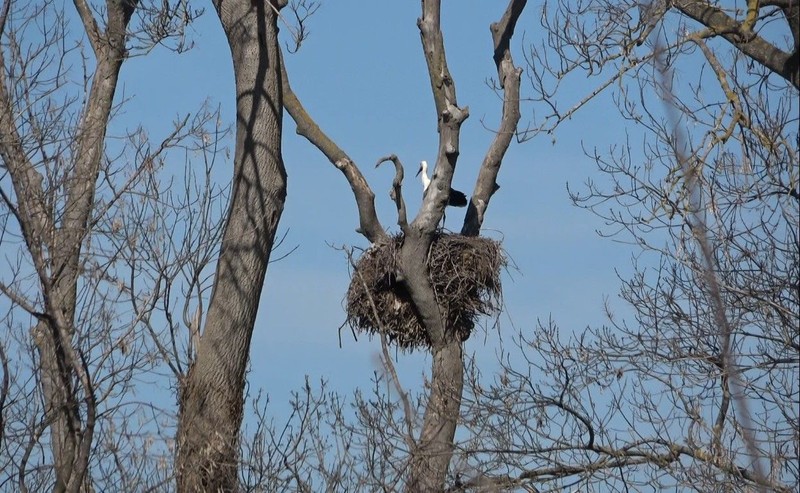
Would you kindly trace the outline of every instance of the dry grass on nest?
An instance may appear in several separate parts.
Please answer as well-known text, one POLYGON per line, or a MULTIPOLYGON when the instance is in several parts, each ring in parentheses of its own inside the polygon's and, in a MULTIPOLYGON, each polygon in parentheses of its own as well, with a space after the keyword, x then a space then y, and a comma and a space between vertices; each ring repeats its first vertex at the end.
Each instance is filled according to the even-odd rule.
MULTIPOLYGON (((427 260, 432 285, 448 327, 456 332, 463 341, 470 336, 478 316, 496 314, 501 304, 500 270, 507 264, 499 243, 491 239, 448 234, 436 234, 430 249, 427 260)), ((398 234, 385 244, 371 247, 358 259, 347 294, 348 323, 354 330, 371 334, 383 334, 400 347, 406 349, 431 346, 428 336, 406 291, 395 279, 397 257, 403 238, 398 234), (381 320, 376 319, 375 312, 381 320)))

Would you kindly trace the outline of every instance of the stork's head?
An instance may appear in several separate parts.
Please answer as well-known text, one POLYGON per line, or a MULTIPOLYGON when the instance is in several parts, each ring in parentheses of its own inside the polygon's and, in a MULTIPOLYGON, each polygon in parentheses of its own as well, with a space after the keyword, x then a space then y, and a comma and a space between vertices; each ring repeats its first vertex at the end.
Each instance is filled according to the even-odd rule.
POLYGON ((420 162, 420 166, 415 176, 419 176, 423 171, 427 172, 427 162, 424 160, 420 162))

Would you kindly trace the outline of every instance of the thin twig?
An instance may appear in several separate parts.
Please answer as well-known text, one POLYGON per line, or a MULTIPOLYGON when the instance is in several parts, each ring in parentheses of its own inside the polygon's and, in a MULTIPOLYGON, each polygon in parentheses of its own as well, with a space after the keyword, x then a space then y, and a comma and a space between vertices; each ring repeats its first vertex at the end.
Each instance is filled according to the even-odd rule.
POLYGON ((730 391, 739 422, 738 428, 746 445, 748 454, 752 461, 753 480, 759 491, 766 493, 766 480, 761 466, 760 455, 752 429, 752 420, 748 404, 741 390, 743 386, 738 368, 737 356, 731 351, 732 327, 727 317, 716 273, 714 255, 708 235, 708 229, 702 211, 701 199, 702 195, 700 175, 702 172, 701 163, 695 166, 686 155, 687 137, 680 126, 680 119, 676 113, 671 71, 664 60, 664 52, 658 44, 655 48, 656 55, 653 59, 660 78, 659 90, 663 101, 667 118, 673 129, 675 141, 675 156, 683 172, 689 197, 691 202, 691 209, 688 224, 701 251, 704 262, 702 272, 711 300, 714 319, 717 326, 722 370, 731 386, 730 391))

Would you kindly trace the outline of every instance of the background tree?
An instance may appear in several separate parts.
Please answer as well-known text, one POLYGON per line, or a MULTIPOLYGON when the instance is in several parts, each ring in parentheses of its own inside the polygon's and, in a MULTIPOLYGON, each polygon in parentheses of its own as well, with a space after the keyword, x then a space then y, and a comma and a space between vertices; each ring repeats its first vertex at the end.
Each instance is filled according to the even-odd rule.
POLYGON ((567 332, 553 321, 540 324, 535 334, 521 334, 516 341, 528 364, 522 367, 506 361, 495 383, 468 378, 469 407, 465 419, 470 438, 459 446, 468 476, 461 489, 594 487, 623 491, 647 487, 693 489, 699 491, 794 491, 800 481, 798 408, 800 353, 800 298, 798 124, 798 58, 800 10, 796 2, 747 2, 747 8, 730 10, 716 2, 561 2, 547 6, 540 22, 546 36, 529 51, 528 70, 538 116, 526 136, 551 133, 604 92, 611 92, 621 117, 635 125, 605 150, 588 147, 586 152, 610 182, 588 181, 583 192, 570 187, 572 201, 600 216, 608 226, 607 234, 639 246, 632 277, 622 279, 621 297, 634 309, 631 320, 608 311, 608 325, 567 332), (586 78, 598 80, 596 88, 566 108, 558 88, 586 78))
POLYGON ((286 174, 281 153, 281 139, 283 106, 281 94, 281 64, 278 41, 278 9, 286 2, 224 2, 217 0, 214 5, 231 49, 235 76, 237 121, 231 201, 226 220, 208 312, 197 349, 197 355, 181 385, 176 470, 179 491, 234 491, 238 490, 239 436, 244 404, 245 371, 249 357, 251 339, 267 267, 286 196, 286 174))
POLYGON ((142 340, 144 325, 131 316, 118 323, 120 303, 135 287, 116 276, 123 259, 124 246, 114 242, 121 230, 139 231, 126 240, 147 237, 148 222, 129 210, 133 195, 150 198, 159 190, 152 176, 162 166, 168 150, 199 140, 212 115, 206 113, 177 122, 174 131, 154 147, 143 130, 136 129, 109 146, 106 130, 119 106, 115 99, 121 68, 126 60, 162 44, 178 51, 185 49, 184 28, 198 14, 184 2, 75 2, 75 11, 69 14, 59 2, 19 2, 5 0, 0 8, 0 136, 2 243, 18 245, 18 255, 6 258, 0 289, 4 297, 4 335, 0 344, 11 349, 4 361, 2 449, 3 488, 38 491, 51 488, 55 491, 138 489, 149 482, 157 483, 166 476, 147 462, 151 447, 131 431, 136 413, 146 410, 154 422, 159 411, 137 402, 129 392, 139 375, 154 369, 152 348, 142 340), (82 30, 70 30, 69 24, 82 25, 82 30))

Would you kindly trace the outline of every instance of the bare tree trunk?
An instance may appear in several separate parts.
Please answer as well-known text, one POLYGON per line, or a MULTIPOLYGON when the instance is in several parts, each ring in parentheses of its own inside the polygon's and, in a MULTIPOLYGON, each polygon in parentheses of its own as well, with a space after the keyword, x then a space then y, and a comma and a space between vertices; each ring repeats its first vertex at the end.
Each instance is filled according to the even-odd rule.
POLYGON ((420 214, 419 219, 406 229, 406 238, 402 248, 400 270, 403 276, 403 283, 413 300, 427 331, 431 345, 432 361, 430 389, 421 432, 415 448, 412 452, 406 492, 437 492, 443 490, 454 448, 454 438, 459 416, 462 397, 464 368, 462 344, 457 332, 448 327, 431 285, 426 260, 432 237, 432 231, 441 214, 422 232, 417 227, 425 225, 424 215, 420 214))
POLYGON ((54 490, 58 492, 65 491, 74 472, 83 475, 75 469, 86 469, 86 464, 77 464, 76 460, 81 439, 81 422, 76 392, 72 382, 72 368, 68 363, 61 346, 58 330, 46 322, 40 322, 31 330, 39 354, 41 387, 45 402, 46 414, 50 420, 50 445, 56 479, 54 490))
POLYGON ((453 445, 462 399, 464 366, 461 340, 452 340, 443 346, 432 349, 433 357, 430 393, 424 416, 422 432, 418 441, 418 452, 413 456, 409 481, 406 490, 413 492, 436 492, 442 490, 453 452, 453 445))
MULTIPOLYGON (((459 153, 460 127, 469 115, 468 108, 458 106, 455 83, 448 69, 442 31, 440 27, 441 0, 422 0, 422 16, 416 21, 419 28, 437 115, 439 142, 435 171, 421 208, 413 222, 409 225, 401 190, 403 168, 396 155, 390 155, 377 162, 394 161, 396 174, 390 195, 395 202, 398 214, 398 223, 404 235, 397 272, 397 280, 406 289, 425 328, 433 359, 430 392, 419 439, 410 449, 411 460, 405 487, 408 492, 438 492, 444 489, 454 449, 454 439, 459 417, 464 381, 463 342, 458 334, 448 326, 431 284, 426 259, 449 198, 449 192, 459 153)), ((502 129, 485 158, 463 235, 477 236, 491 195, 497 190, 496 179, 503 157, 515 132, 519 117, 519 88, 521 71, 513 65, 509 45, 518 18, 526 4, 525 0, 511 0, 501 20, 491 26, 494 43, 494 59, 498 69, 500 84, 506 92, 503 108, 502 129)), ((292 91, 285 73, 283 80, 287 109, 297 124, 298 132, 319 148, 348 179, 358 204, 361 224, 360 232, 375 244, 385 240, 383 230, 375 214, 372 193, 355 165, 322 131, 310 117, 292 91)))
POLYGON ((197 356, 182 385, 176 463, 178 491, 236 491, 238 487, 238 438, 242 417, 245 372, 252 333, 271 250, 286 196, 286 175, 281 154, 282 108, 279 48, 277 37, 277 12, 270 4, 240 0, 224 2, 217 0, 215 6, 230 46, 235 74, 237 105, 237 132, 232 197, 205 328, 197 350, 197 356))
MULTIPOLYGON (((123 57, 125 35, 123 26, 121 35, 98 50, 98 63, 77 145, 75 172, 69 181, 69 197, 63 225, 57 232, 53 254, 54 275, 49 296, 53 305, 49 312, 61 314, 47 322, 40 322, 33 331, 40 357, 42 387, 47 407, 52 420, 52 436, 51 445, 57 477, 55 491, 76 491, 83 482, 88 465, 93 423, 81 424, 78 397, 71 381, 75 373, 89 373, 83 369, 74 368, 83 364, 67 350, 72 345, 81 249, 88 230, 88 221, 94 206, 94 193, 104 147, 105 135, 123 57), (81 437, 83 427, 88 436, 81 437)), ((82 390, 87 404, 93 400, 93 388, 85 385, 82 390)), ((126 25, 132 10, 127 14, 126 25)), ((93 408, 88 416, 95 415, 93 408)))
POLYGON ((454 447, 453 442, 458 420, 463 386, 463 362, 462 343, 457 334, 446 325, 429 279, 426 263, 427 253, 438 224, 444 212, 459 152, 460 127, 469 114, 467 107, 461 108, 457 103, 455 83, 449 72, 440 24, 440 0, 422 2, 422 15, 418 22, 438 118, 439 146, 434 177, 418 216, 405 231, 406 239, 401 252, 401 271, 405 277, 404 282, 428 332, 433 357, 429 398, 417 447, 412 453, 410 473, 406 489, 411 492, 434 492, 443 490, 454 447))
POLYGON ((459 416, 462 396, 464 368, 462 342, 456 332, 447 326, 429 279, 429 275, 426 260, 432 237, 433 228, 441 215, 433 218, 433 227, 429 224, 425 231, 420 231, 417 227, 425 225, 425 216, 420 214, 419 219, 406 229, 406 239, 402 248, 400 270, 403 276, 403 282, 413 301, 427 330, 431 345, 432 361, 430 392, 424 416, 422 429, 415 448, 412 452, 410 468, 406 491, 413 492, 435 492, 443 490, 454 447, 454 438, 459 416))
POLYGON ((104 148, 104 141, 120 70, 124 59, 127 27, 138 1, 108 3, 106 30, 102 31, 86 2, 76 0, 75 4, 96 59, 96 69, 91 82, 91 87, 79 126, 70 162, 67 156, 65 166, 70 166, 63 185, 66 195, 63 210, 57 211, 51 191, 45 191, 42 186, 43 178, 26 156, 13 116, 12 95, 6 92, 5 74, 0 74, 0 132, 0 154, 8 170, 18 198, 18 219, 38 277, 44 301, 44 310, 31 334, 39 352, 41 384, 51 436, 50 444, 56 479, 53 491, 79 491, 88 483, 86 478, 94 428, 95 406, 94 390, 83 360, 73 347, 74 323, 81 252, 88 233, 97 180, 104 148), (72 381, 76 376, 79 382, 77 388, 72 381))

